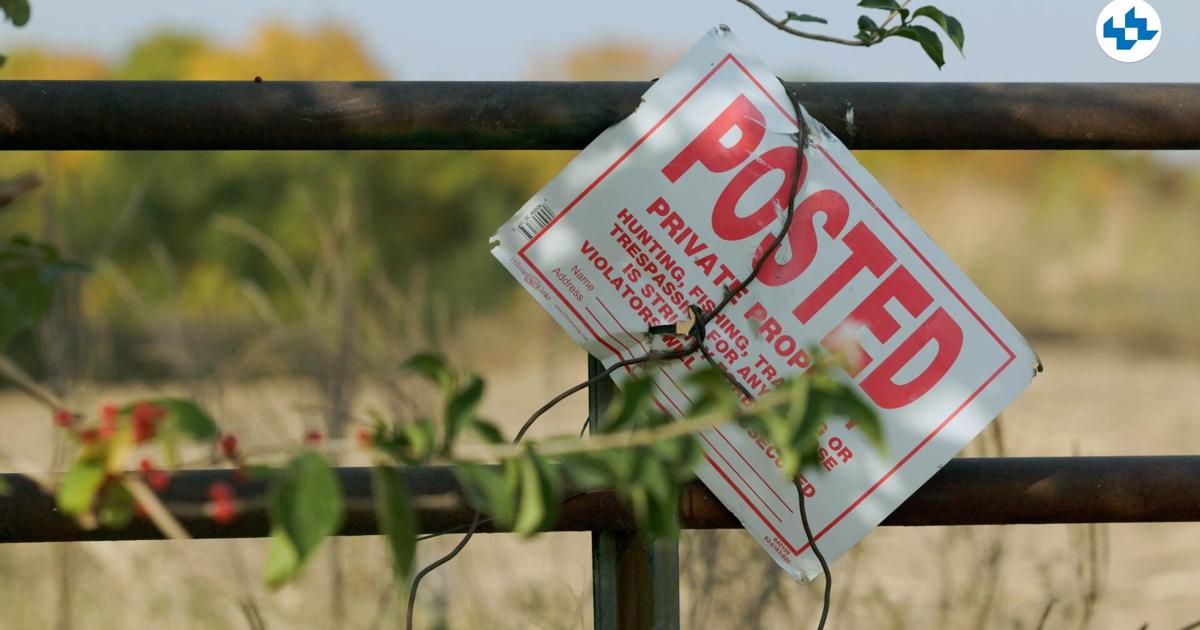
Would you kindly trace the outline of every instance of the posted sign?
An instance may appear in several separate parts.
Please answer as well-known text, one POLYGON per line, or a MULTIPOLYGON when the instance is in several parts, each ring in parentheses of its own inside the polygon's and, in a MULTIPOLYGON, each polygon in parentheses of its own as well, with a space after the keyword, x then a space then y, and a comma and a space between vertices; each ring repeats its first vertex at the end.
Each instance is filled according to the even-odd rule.
MULTIPOLYGON (((747 290, 707 326, 706 346, 729 373, 757 395, 809 367, 811 346, 850 348, 856 360, 845 374, 879 410, 887 444, 880 452, 847 420, 830 423, 820 437, 820 465, 807 467, 802 484, 808 515, 821 551, 831 560, 843 554, 963 447, 1031 382, 1037 360, 1024 339, 827 129, 802 111, 810 138, 804 152, 793 222, 785 240, 747 290)), ((793 107, 777 77, 722 27, 711 31, 645 93, 638 111, 599 136, 495 234, 493 253, 581 346, 608 365, 665 346, 647 333, 649 326, 687 320, 689 303, 708 310, 744 277, 781 228, 798 151, 793 107)), ((706 456, 697 474, 783 568, 800 580, 820 574, 798 516, 798 487, 778 475, 778 454, 768 441, 731 422, 701 434, 706 456)), ((679 416, 690 404, 686 375, 704 363, 695 356, 654 366, 656 405, 679 416)), ((614 374, 619 384, 641 366, 614 374)))

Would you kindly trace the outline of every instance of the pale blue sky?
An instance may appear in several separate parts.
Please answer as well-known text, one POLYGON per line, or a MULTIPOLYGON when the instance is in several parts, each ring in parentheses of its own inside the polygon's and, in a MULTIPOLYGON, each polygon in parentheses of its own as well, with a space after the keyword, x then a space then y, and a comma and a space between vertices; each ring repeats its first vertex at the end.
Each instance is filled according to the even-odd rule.
MULTIPOLYGON (((1155 53, 1141 63, 1123 64, 1106 58, 1094 40, 1095 20, 1107 0, 917 0, 913 6, 931 2, 962 19, 967 34, 966 59, 949 52, 947 65, 940 73, 913 42, 895 41, 867 50, 797 40, 770 27, 733 0, 660 1, 649 0, 460 2, 273 0, 105 0, 33 0, 33 19, 25 29, 0 28, 0 51, 28 43, 117 55, 135 38, 163 27, 185 28, 231 42, 243 41, 264 20, 281 18, 302 25, 335 18, 359 33, 370 52, 395 78, 445 80, 530 78, 532 60, 596 40, 619 39, 656 43, 666 50, 682 50, 717 23, 727 23, 781 75, 799 72, 829 80, 968 81, 1200 81, 1200 0, 1152 0, 1163 22, 1163 38, 1155 53)), ((776 15, 790 8, 831 18, 827 33, 849 36, 858 10, 853 0, 762 0, 761 5, 776 15)))

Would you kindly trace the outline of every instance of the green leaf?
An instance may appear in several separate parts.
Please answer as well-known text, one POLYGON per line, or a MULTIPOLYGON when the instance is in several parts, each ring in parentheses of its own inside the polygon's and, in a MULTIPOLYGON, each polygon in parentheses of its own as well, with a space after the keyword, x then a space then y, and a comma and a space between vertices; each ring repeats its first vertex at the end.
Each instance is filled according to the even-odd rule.
POLYGON ((699 441, 693 434, 660 442, 650 447, 656 455, 675 469, 677 482, 689 479, 693 476, 692 469, 694 465, 698 464, 703 452, 699 445, 699 441))
POLYGON ((5 347, 13 335, 41 321, 53 304, 55 294, 64 274, 71 266, 64 262, 56 249, 48 244, 35 242, 23 236, 15 236, 0 245, 0 351, 5 347))
POLYGON ((688 411, 689 415, 711 414, 715 415, 722 414, 735 415, 740 406, 734 389, 730 387, 725 376, 718 370, 710 366, 707 365, 689 375, 687 379, 689 383, 696 387, 697 392, 688 411))
POLYGON ((394 428, 390 434, 379 435, 373 442, 374 447, 386 453, 399 463, 403 463, 415 465, 426 463, 432 455, 435 445, 436 427, 431 420, 425 418, 404 423, 394 428))
POLYGON ((614 477, 618 486, 630 483, 636 474, 639 455, 634 449, 626 449, 617 448, 608 449, 596 454, 596 457, 606 465, 614 477))
POLYGON ((122 528, 129 524, 135 513, 136 500, 123 483, 110 483, 102 487, 97 502, 97 516, 100 524, 106 527, 116 529, 122 528))
POLYGON ((488 444, 503 444, 507 441, 502 432, 496 425, 490 422, 482 420, 477 420, 471 425, 471 429, 488 444))
POLYGON ((454 467, 454 472, 463 488, 469 503, 477 509, 491 516, 498 529, 511 530, 516 519, 518 497, 520 489, 520 471, 516 460, 510 458, 501 466, 493 466, 470 463, 460 463, 454 467))
POLYGON ((884 447, 884 438, 881 424, 876 409, 865 401, 855 390, 845 387, 838 397, 835 403, 836 413, 854 421, 857 427, 864 432, 876 447, 884 447))
POLYGON ((638 378, 628 382, 619 392, 617 404, 609 405, 610 413, 603 423, 599 428, 601 433, 611 433, 628 430, 637 418, 644 416, 649 409, 652 398, 653 381, 648 378, 638 378))
POLYGON ((863 15, 858 18, 857 24, 860 31, 856 34, 856 38, 865 43, 875 42, 879 37, 880 28, 869 16, 863 15))
POLYGON ((269 482, 275 470, 268 466, 260 464, 249 464, 242 467, 242 471, 248 480, 253 481, 260 481, 269 482))
POLYGON ((604 488, 614 484, 614 476, 611 470, 600 457, 589 453, 575 453, 562 456, 559 461, 564 473, 570 481, 572 486, 581 489, 593 489, 604 488))
POLYGON ((785 443, 791 444, 804 439, 815 439, 816 435, 806 436, 797 435, 804 425, 806 419, 813 414, 809 413, 809 406, 812 389, 812 379, 804 376, 800 376, 790 379, 780 386, 784 395, 784 408, 780 410, 781 422, 793 432, 785 443))
POLYGON ((673 476, 662 462, 653 457, 639 457, 638 474, 628 492, 628 499, 639 530, 649 539, 674 538, 680 530, 678 513, 679 499, 679 487, 671 481, 673 476))
POLYGON ((674 486, 673 477, 664 463, 656 457, 648 455, 640 458, 637 483, 645 487, 651 496, 657 499, 669 497, 674 486))
POLYGON ((956 47, 962 54, 965 40, 965 36, 963 28, 960 22, 955 18, 944 13, 939 9, 933 6, 924 6, 914 11, 914 17, 926 17, 936 22, 941 28, 956 47))
POLYGON ((9 20, 17 27, 21 27, 28 23, 31 16, 31 8, 28 0, 0 0, 0 8, 6 15, 9 20))
MULTIPOLYGON (((274 472, 268 493, 268 512, 274 536, 281 536, 291 546, 296 561, 278 566, 290 566, 289 570, 281 573, 267 570, 267 583, 273 587, 293 576, 327 537, 335 533, 342 523, 344 508, 340 482, 324 457, 312 451, 304 451, 292 457, 285 467, 274 472)), ((279 553, 281 562, 291 556, 281 549, 279 553)))
POLYGON ((166 413, 164 420, 164 426, 177 433, 198 441, 208 441, 215 440, 220 433, 216 423, 210 415, 194 402, 186 399, 176 398, 163 398, 149 402, 162 408, 166 413))
POLYGON ((78 516, 89 512, 99 490, 106 478, 107 474, 101 462, 76 462, 60 479, 56 492, 56 499, 60 510, 69 515, 78 516))
POLYGON ((561 481, 547 460, 529 449, 519 460, 521 487, 521 493, 517 516, 513 529, 515 533, 530 536, 549 527, 557 517, 561 491, 561 481))
POLYGON ((679 535, 681 528, 679 513, 679 489, 673 485, 672 491, 668 496, 653 499, 650 508, 650 515, 648 524, 649 536, 655 539, 665 539, 669 540, 676 539, 679 535))
POLYGON ((899 11, 903 7, 895 0, 860 0, 857 6, 864 8, 879 9, 893 11, 899 11))
POLYGON ((894 29, 891 33, 897 36, 906 38, 918 42, 926 53, 939 69, 944 65, 943 46, 938 36, 934 31, 922 26, 909 25, 894 29))
POLYGON ((827 19, 809 14, 801 14, 788 10, 784 22, 785 24, 792 21, 801 22, 828 24, 827 19))
POLYGON ((442 453, 449 453, 462 430, 472 424, 476 418, 476 413, 484 391, 484 382, 477 376, 471 374, 467 384, 456 392, 448 401, 446 405, 444 421, 445 437, 442 447, 442 453))
POLYGON ((277 588, 292 578, 300 568, 301 560, 295 546, 282 528, 272 528, 267 555, 264 566, 264 580, 267 585, 273 588, 277 588))
POLYGON ((372 489, 374 500, 374 507, 380 530, 387 539, 393 562, 393 570, 398 577, 406 579, 410 575, 416 551, 416 538, 418 527, 416 515, 412 507, 404 480, 395 468, 375 466, 372 470, 372 489))
POLYGON ((411 357, 400 366, 402 370, 416 373, 439 387, 444 394, 448 394, 453 390, 454 382, 454 375, 441 356, 429 353, 420 353, 411 357))

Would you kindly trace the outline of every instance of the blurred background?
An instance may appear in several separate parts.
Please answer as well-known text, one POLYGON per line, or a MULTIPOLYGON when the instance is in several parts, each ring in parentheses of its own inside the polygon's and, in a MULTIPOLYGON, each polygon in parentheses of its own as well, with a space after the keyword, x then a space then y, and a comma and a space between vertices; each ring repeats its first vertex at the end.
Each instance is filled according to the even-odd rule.
MULTIPOLYGON (((397 365, 414 351, 437 348, 488 377, 487 413, 510 428, 551 395, 585 378, 585 358, 488 254, 487 236, 573 156, 568 152, 69 152, 0 154, 0 180, 34 176, 41 184, 0 209, 0 235, 24 233, 53 242, 92 270, 69 281, 48 322, 14 340, 7 354, 83 410, 150 391, 195 396, 251 446, 297 440, 307 428, 341 433, 372 409, 401 414, 397 365)), ((891 41, 868 51, 797 40, 774 30, 735 2, 439 4, 254 0, 204 3, 34 1, 32 21, 24 29, 2 28, 0 79, 356 80, 401 79, 595 80, 654 78, 710 26, 727 22, 786 79, 836 81, 1200 81, 1200 39, 1185 31, 1200 22, 1200 5, 1160 2, 1164 43, 1142 64, 1120 64, 1105 57, 1093 39, 1099 2, 934 2, 966 27, 966 57, 951 53, 940 73, 911 42, 891 41)), ((1189 454, 1200 446, 1191 408, 1200 398, 1200 332, 1191 316, 1200 305, 1200 155, 1141 152, 858 152, 865 165, 1034 344, 1047 368, 1032 388, 966 451, 972 455, 1189 454)), ((1200 558, 1195 525, 1161 524, 880 529, 835 565, 834 627, 1175 628, 1200 619, 1200 558)), ((168 542, 0 545, 0 628, 225 628, 245 625, 237 604, 191 573, 168 542)), ((482 536, 423 586, 418 624, 430 627, 591 627, 590 555, 587 535, 550 534, 527 543, 508 536, 482 536)), ((231 583, 252 592, 269 628, 399 628, 404 614, 381 540, 339 539, 295 586, 268 593, 258 584, 265 541, 196 542, 223 566, 231 583)), ((687 628, 805 626, 819 613, 820 586, 794 585, 742 532, 692 532, 681 539, 682 617, 687 628)), ((0 389, 1 451, 54 467, 59 449, 48 413, 13 390, 0 389)), ((544 434, 574 431, 585 416, 584 400, 563 405, 537 429, 544 434)), ((856 10, 848 0, 825 11, 833 34, 852 35, 856 10)), ((422 545, 419 562, 434 558, 454 543, 438 539, 422 545)), ((814 8, 767 1, 772 13, 814 8)))

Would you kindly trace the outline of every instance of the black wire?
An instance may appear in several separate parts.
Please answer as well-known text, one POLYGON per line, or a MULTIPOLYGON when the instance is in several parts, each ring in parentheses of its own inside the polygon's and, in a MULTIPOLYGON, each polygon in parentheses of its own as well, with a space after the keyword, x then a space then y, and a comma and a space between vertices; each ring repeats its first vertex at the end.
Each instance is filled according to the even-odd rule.
MULTIPOLYGON (((534 412, 525 422, 514 437, 512 444, 516 445, 521 441, 527 432, 540 417, 564 399, 608 377, 620 368, 653 360, 668 360, 683 351, 651 353, 645 356, 633 358, 616 363, 601 373, 560 393, 534 412)), ((428 574, 454 559, 473 537, 482 521, 482 513, 476 509, 472 521, 459 543, 448 553, 421 569, 414 577, 410 585, 406 615, 406 629, 412 630, 416 596, 421 582, 428 574)), ((448 531, 430 534, 417 539, 418 541, 427 540, 450 532, 448 531)), ((452 532, 460 528, 455 526, 452 532)), ((587 420, 583 426, 586 430, 587 420)))
MULTIPOLYGON (((481 524, 493 522, 494 518, 483 519, 480 511, 476 510, 464 536, 452 550, 442 557, 426 566, 414 576, 409 593, 406 615, 406 630, 413 630, 413 614, 416 595, 421 581, 428 574, 452 560, 459 554, 474 535, 481 524)), ((417 537, 418 542, 456 532, 464 527, 460 525, 451 528, 417 537)), ((577 492, 563 499, 562 503, 564 504, 589 493, 585 490, 577 492)))
POLYGON ((802 485, 797 480, 795 484, 799 494, 799 511, 803 528, 810 548, 820 564, 824 577, 824 588, 822 609, 817 630, 823 630, 830 610, 832 590, 832 573, 824 556, 818 548, 807 517, 806 504, 802 485))
MULTIPOLYGON (((832 574, 828 563, 818 547, 809 522, 806 507, 806 502, 802 485, 798 481, 794 480, 798 492, 799 510, 802 525, 810 548, 820 564, 824 577, 822 610, 816 630, 824 630, 831 606, 832 590, 832 574)), ((798 99, 786 83, 779 80, 788 96, 792 106, 798 128, 797 142, 799 149, 789 196, 788 213, 781 235, 786 234, 794 214, 795 197, 797 193, 807 131, 798 99)), ((762 261, 773 255, 783 238, 777 238, 768 249, 752 274, 751 280, 762 266, 762 261)))
POLYGON ((406 629, 412 630, 413 624, 414 605, 420 583, 425 576, 450 561, 460 553, 473 536, 481 521, 481 512, 476 510, 473 520, 469 527, 467 532, 455 547, 447 554, 423 568, 415 575, 410 586, 406 616, 406 629))
MULTIPOLYGON (((431 572, 453 560, 465 547, 475 534, 482 522, 492 522, 493 518, 483 519, 481 511, 475 510, 473 518, 463 537, 451 551, 423 568, 415 574, 410 585, 406 615, 406 629, 412 630, 415 601, 421 581, 431 572)), ((569 396, 601 380, 622 367, 655 359, 668 357, 674 353, 660 353, 657 357, 652 354, 644 357, 618 362, 600 374, 561 393, 533 413, 522 426, 512 441, 513 446, 518 444, 533 425, 544 413, 569 396)), ((433 538, 459 530, 462 526, 457 526, 451 529, 422 536, 417 538, 418 542, 433 538)), ((564 503, 587 493, 581 492, 564 499, 564 503)), ((588 421, 584 422, 584 428, 588 427, 588 421)))
MULTIPOLYGON (((442 530, 421 535, 417 537, 415 541, 420 542, 445 535, 456 533, 464 530, 470 527, 470 524, 460 524, 442 530)), ((562 503, 565 504, 573 500, 589 493, 590 491, 584 490, 572 494, 563 499, 562 503)), ((480 519, 480 526, 492 523, 496 518, 489 517, 480 519)))
MULTIPOLYGON (((512 443, 516 445, 539 418, 566 398, 608 377, 621 368, 652 361, 667 361, 685 358, 698 351, 709 364, 720 372, 728 382, 748 400, 755 398, 748 389, 722 368, 704 345, 706 325, 713 319, 740 293, 756 279, 761 270, 779 248, 787 236, 794 217, 794 208, 802 171, 807 130, 798 100, 785 83, 780 80, 792 104, 798 129, 796 139, 798 149, 791 180, 784 221, 779 232, 742 282, 726 291, 723 298, 713 309, 705 311, 693 304, 688 306, 695 321, 689 333, 692 342, 683 348, 673 351, 652 351, 641 357, 635 357, 617 362, 599 374, 560 393, 535 411, 520 428, 512 443)), ((450 552, 425 567, 414 576, 409 592, 406 628, 412 630, 415 599, 421 581, 427 575, 455 558, 475 534, 482 521, 482 513, 476 510, 472 521, 462 539, 450 552)), ((827 562, 817 547, 808 522, 804 504, 803 490, 797 485, 800 492, 800 515, 809 544, 822 567, 825 577, 825 590, 823 607, 818 630, 823 630, 830 606, 832 577, 827 562)), ((425 540, 450 532, 438 532, 417 539, 425 540)), ((581 437, 590 424, 590 416, 581 427, 581 437)))
MULTIPOLYGON (((563 400, 576 393, 607 378, 614 372, 624 367, 646 362, 660 360, 669 360, 685 357, 696 350, 692 349, 683 354, 684 350, 668 352, 652 352, 644 356, 627 359, 616 363, 599 374, 567 389, 550 400, 532 414, 518 431, 514 440, 514 444, 520 441, 525 434, 540 417, 563 400)), ((585 421, 583 429, 587 429, 590 418, 585 421)))
MULTIPOLYGON (((406 615, 406 630, 412 630, 415 601, 421 581, 425 576, 454 559, 463 549, 473 537, 482 521, 482 512, 476 508, 473 518, 464 535, 455 547, 445 555, 424 567, 415 575, 410 585, 406 615)), ((512 441, 513 446, 518 444, 528 429, 546 409, 545 406, 536 412, 524 425, 512 441)), ((560 394, 556 401, 566 397, 560 394)), ((441 533, 425 537, 426 539, 434 537, 441 533)))

